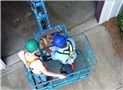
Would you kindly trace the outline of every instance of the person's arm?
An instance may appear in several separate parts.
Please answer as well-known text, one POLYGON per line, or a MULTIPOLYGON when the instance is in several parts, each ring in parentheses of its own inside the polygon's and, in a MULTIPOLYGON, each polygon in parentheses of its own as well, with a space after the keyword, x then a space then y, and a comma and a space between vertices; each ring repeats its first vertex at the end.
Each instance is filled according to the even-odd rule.
POLYGON ((57 77, 61 79, 63 79, 67 77, 61 74, 57 74, 52 72, 47 71, 45 68, 42 70, 42 73, 48 76, 57 77))
POLYGON ((48 48, 44 42, 44 40, 41 40, 39 41, 40 43, 49 54, 51 54, 51 50, 48 48))
POLYGON ((56 77, 60 77, 58 78, 63 79, 67 77, 61 74, 57 74, 52 72, 47 71, 46 68, 45 68, 40 60, 38 60, 33 63, 33 64, 36 69, 44 74, 48 76, 56 77))

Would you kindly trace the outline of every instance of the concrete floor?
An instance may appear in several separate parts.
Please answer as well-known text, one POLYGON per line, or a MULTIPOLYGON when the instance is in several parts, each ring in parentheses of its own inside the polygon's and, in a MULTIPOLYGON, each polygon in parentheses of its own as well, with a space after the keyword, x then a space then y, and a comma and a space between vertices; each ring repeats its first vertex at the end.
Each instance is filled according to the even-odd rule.
MULTIPOLYGON (((120 57, 118 57, 112 45, 113 43, 113 42, 108 33, 103 26, 99 25, 98 24, 95 19, 82 24, 81 24, 77 26, 70 31, 70 35, 74 34, 75 30, 79 30, 75 32, 78 33, 82 33, 86 34, 95 53, 97 60, 97 64, 94 69, 94 70, 88 78, 84 80, 73 83, 63 87, 61 87, 55 90, 88 90, 86 89, 93 90, 123 90, 123 72, 122 74, 123 67, 123 63, 120 57), (92 23, 94 24, 89 24, 92 23), (80 31, 81 30, 83 31, 80 31)), ((3 90, 7 90, 5 89, 12 90, 16 90, 20 89, 27 90, 32 90, 32 89, 28 84, 25 75, 23 67, 20 61, 18 63, 13 65, 9 67, 5 70, 2 70, 1 85, 3 90)))
MULTIPOLYGON (((1 20, 2 24, 1 27, 2 27, 1 31, 2 35, 1 43, 2 55, 1 53, 2 58, 6 63, 8 66, 8 62, 6 62, 7 57, 12 56, 12 55, 16 56, 16 52, 17 52, 22 49, 24 49, 24 45, 26 41, 30 38, 34 37, 33 33, 34 31, 38 31, 38 25, 36 21, 36 19, 32 11, 31 12, 31 8, 26 5, 26 2, 22 1, 18 2, 19 1, 15 1, 13 2, 3 2, 1 3, 2 7, 1 12, 1 20)), ((95 2, 89 1, 74 2, 74 1, 67 2, 63 1, 62 2, 54 1, 55 2, 51 1, 49 2, 45 2, 46 4, 47 9, 51 25, 52 26, 59 25, 57 24, 65 23, 67 26, 69 28, 76 25, 92 19, 94 18, 94 14, 96 9, 96 5, 95 2)))
MULTIPOLYGON (((123 72, 122 74, 123 66, 123 62, 122 62, 120 57, 118 57, 115 51, 112 46, 113 42, 109 35, 106 31, 104 27, 98 24, 95 19, 93 19, 94 14, 95 10, 95 3, 93 2, 69 2, 71 3, 65 2, 55 2, 58 4, 54 4, 54 2, 48 2, 46 4, 48 12, 48 13, 51 23, 52 26, 59 24, 63 22, 66 24, 68 28, 75 26, 69 31, 69 35, 77 34, 78 33, 82 33, 86 34, 89 40, 97 58, 97 64, 94 70, 88 79, 82 80, 57 89, 55 90, 84 90, 89 89, 94 90, 98 89, 99 90, 123 90, 123 72), (85 11, 89 11, 88 15, 87 12, 85 15, 85 11), (71 7, 74 6, 74 3, 76 7, 71 7), (86 8, 82 10, 81 11, 82 8, 86 8), (64 13, 61 12, 64 10, 64 13), (55 6, 58 5, 59 7, 55 6), (64 4, 62 5, 59 4, 64 4), (89 21, 87 22, 84 21, 89 21)), ((17 55, 17 52, 22 49, 24 49, 24 45, 25 43, 28 39, 33 37, 33 32, 37 30, 38 30, 38 28, 36 20, 33 14, 30 9, 25 4, 25 2, 19 2, 19 5, 17 4, 18 2, 13 2, 15 3, 9 2, 10 3, 2 2, 2 20, 1 18, 2 26, 1 32, 2 38, 2 48, 1 46, 2 52, 2 57, 6 62, 7 66, 8 66, 6 70, 2 70, 1 75, 1 88, 0 90, 16 90, 20 89, 25 90, 33 90, 28 84, 25 75, 22 64, 21 64, 20 60, 17 55), (23 8, 21 7, 23 4, 23 8)))

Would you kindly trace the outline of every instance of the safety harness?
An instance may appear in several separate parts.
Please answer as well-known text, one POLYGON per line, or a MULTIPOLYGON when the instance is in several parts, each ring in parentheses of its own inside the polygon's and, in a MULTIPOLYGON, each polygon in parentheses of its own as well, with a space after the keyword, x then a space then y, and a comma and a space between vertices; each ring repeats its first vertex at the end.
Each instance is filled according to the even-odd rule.
MULTIPOLYGON (((30 65, 34 62, 38 60, 42 60, 40 58, 36 58, 30 62, 28 61, 27 60, 25 56, 26 52, 25 50, 24 54, 24 58, 26 62, 26 63, 31 71, 34 69, 29 67, 31 66, 30 65)), ((47 66, 46 63, 43 62, 43 66, 47 67, 45 66, 47 66)), ((38 70, 41 74, 42 72, 38 70)))
MULTIPOLYGON (((74 52, 75 54, 75 51, 71 42, 72 41, 67 40, 68 48, 68 49, 62 51, 64 52, 56 51, 61 54, 69 55, 69 57, 66 61, 65 63, 67 63, 67 62, 70 58, 74 58, 72 56, 74 52)), ((71 66, 72 70, 74 70, 74 65, 72 63, 71 66)), ((64 65, 63 63, 60 71, 62 71, 64 65)))
POLYGON ((75 51, 72 44, 69 40, 67 40, 68 48, 68 49, 62 51, 64 52, 56 51, 61 54, 69 55, 69 58, 65 61, 67 62, 65 62, 66 64, 70 57, 71 58, 73 54, 74 52, 75 54, 75 51))

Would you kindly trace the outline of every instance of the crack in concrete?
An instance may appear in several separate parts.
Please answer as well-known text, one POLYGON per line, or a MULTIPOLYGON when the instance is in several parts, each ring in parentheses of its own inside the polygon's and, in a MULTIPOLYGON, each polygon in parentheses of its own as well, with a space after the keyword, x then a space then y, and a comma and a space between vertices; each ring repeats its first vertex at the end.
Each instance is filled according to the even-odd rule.
POLYGON ((123 88, 123 86, 121 86, 116 89, 114 90, 118 90, 122 88, 123 88))

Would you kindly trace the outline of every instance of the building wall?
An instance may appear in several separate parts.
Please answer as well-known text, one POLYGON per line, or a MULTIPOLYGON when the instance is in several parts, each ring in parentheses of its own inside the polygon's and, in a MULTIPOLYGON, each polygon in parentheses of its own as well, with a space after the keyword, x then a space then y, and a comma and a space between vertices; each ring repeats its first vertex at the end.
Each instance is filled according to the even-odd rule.
POLYGON ((104 3, 101 14, 99 20, 99 24, 103 24, 102 23, 109 20, 110 18, 115 17, 118 15, 123 5, 123 0, 110 0, 112 1, 106 0, 104 3))

